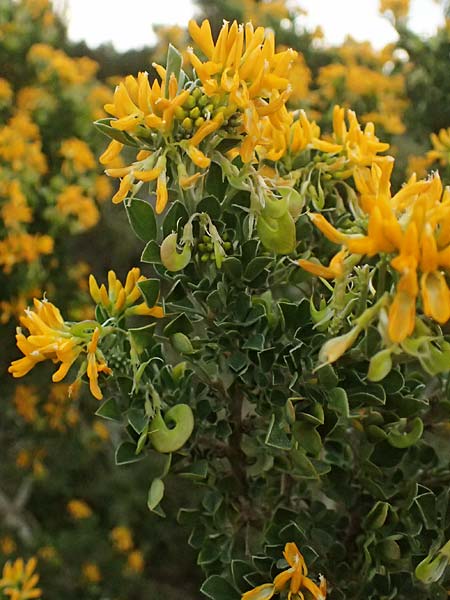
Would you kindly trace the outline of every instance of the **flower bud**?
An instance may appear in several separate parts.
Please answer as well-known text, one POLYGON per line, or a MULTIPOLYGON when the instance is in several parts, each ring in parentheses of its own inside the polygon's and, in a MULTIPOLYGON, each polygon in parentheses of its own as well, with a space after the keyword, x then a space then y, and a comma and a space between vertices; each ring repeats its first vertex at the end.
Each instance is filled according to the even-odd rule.
POLYGON ((177 250, 177 233, 172 233, 163 240, 160 249, 160 255, 162 264, 170 271, 178 271, 184 269, 190 261, 191 257, 191 252, 190 247, 186 244, 180 254, 177 250))

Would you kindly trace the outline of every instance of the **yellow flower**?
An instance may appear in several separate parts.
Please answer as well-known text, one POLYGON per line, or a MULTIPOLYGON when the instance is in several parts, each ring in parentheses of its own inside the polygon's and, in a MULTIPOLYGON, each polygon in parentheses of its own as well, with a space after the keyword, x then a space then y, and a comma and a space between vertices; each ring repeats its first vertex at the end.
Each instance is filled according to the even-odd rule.
POLYGON ((53 382, 58 382, 64 379, 72 365, 83 352, 87 354, 85 362, 91 392, 97 399, 101 399, 102 395, 98 385, 98 373, 103 372, 108 374, 112 372, 107 366, 102 353, 98 348, 98 342, 101 334, 100 327, 96 322, 88 321, 72 326, 64 321, 59 310, 51 303, 45 299, 41 301, 34 299, 34 310, 26 309, 25 316, 21 316, 21 322, 29 331, 29 337, 24 336, 21 327, 17 328, 16 338, 18 348, 25 354, 23 358, 13 361, 8 370, 16 378, 26 375, 37 363, 48 360, 61 364, 52 377, 53 382), (76 334, 71 330, 75 326, 76 334))
POLYGON ((427 153, 427 157, 431 162, 435 161, 439 161, 442 166, 450 165, 450 128, 446 129, 442 128, 438 134, 432 133, 430 137, 434 149, 427 153))
POLYGON ((127 567, 130 572, 138 574, 142 573, 145 567, 145 563, 144 558, 142 554, 139 550, 135 550, 130 552, 127 558, 127 567))
POLYGON ((4 566, 2 576, 0 580, 0 591, 10 600, 27 600, 41 597, 42 593, 40 589, 36 587, 39 580, 39 575, 34 573, 37 563, 36 558, 32 557, 26 564, 22 558, 17 559, 14 563, 8 561, 4 566))
POLYGON ((74 519, 79 520, 90 518, 93 515, 92 510, 86 502, 82 500, 72 499, 74 500, 69 501, 67 505, 67 509, 69 513, 74 519))
POLYGON ((62 142, 60 147, 59 154, 64 158, 61 169, 62 172, 67 178, 75 174, 78 175, 85 173, 87 171, 96 167, 96 161, 92 152, 87 144, 83 141, 77 138, 69 138, 62 142))
POLYGON ((380 0, 380 5, 379 9, 381 13, 391 11, 396 18, 403 18, 407 16, 409 12, 410 4, 410 0, 380 0))
POLYGON ((0 539, 0 548, 2 553, 6 555, 12 554, 12 553, 16 551, 16 544, 13 539, 9 536, 5 536, 0 539))
POLYGON ((295 543, 291 543, 286 544, 283 554, 289 568, 276 576, 273 583, 263 584, 243 594, 242 600, 269 600, 276 594, 285 590, 289 583, 289 588, 287 600, 295 600, 298 598, 304 599, 303 591, 307 591, 314 600, 325 600, 326 596, 326 583, 325 579, 321 577, 319 586, 308 577, 308 570, 303 556, 298 549, 295 543))
POLYGON ((34 387, 23 385, 17 385, 14 394, 14 404, 17 412, 27 423, 34 423, 38 417, 38 412, 35 406, 39 403, 39 398, 34 387))
POLYGON ((140 274, 140 269, 135 267, 129 271, 124 285, 119 281, 114 271, 109 271, 108 276, 108 290, 104 284, 99 287, 95 277, 91 274, 89 278, 89 287, 91 296, 95 302, 103 307, 109 315, 116 317, 134 315, 152 316, 158 318, 162 318, 164 314, 162 307, 154 306, 149 308, 145 302, 134 304, 139 300, 144 299, 138 284, 147 279, 140 274))
MULTIPOLYGON (((417 297, 420 291, 423 313, 441 324, 446 323, 450 318, 450 291, 446 282, 445 274, 450 268, 450 190, 444 191, 438 173, 426 180, 418 181, 413 177, 391 198, 389 177, 394 162, 387 160, 373 165, 371 169, 356 169, 355 174, 356 186, 361 195, 360 199, 361 207, 368 215, 367 235, 347 235, 336 229, 321 215, 311 215, 313 222, 331 242, 342 244, 353 254, 373 256, 386 254, 390 257, 390 263, 399 276, 393 301, 389 309, 389 320, 388 333, 391 341, 399 343, 412 334, 415 327, 417 297)), ((308 262, 303 265, 311 272, 313 268, 308 262)))
POLYGON ((89 582, 94 584, 100 582, 102 578, 101 572, 97 564, 93 563, 85 563, 82 567, 82 573, 84 578, 89 582))
POLYGON ((134 546, 131 530, 127 527, 123 526, 116 526, 111 532, 111 538, 113 542, 114 547, 118 550, 122 552, 127 552, 131 550, 134 546))
POLYGON ((92 227, 97 224, 100 216, 99 212, 93 200, 84 194, 81 186, 77 185, 68 185, 57 197, 57 202, 56 206, 58 211, 64 216, 72 216, 76 217, 79 231, 83 231, 92 227))

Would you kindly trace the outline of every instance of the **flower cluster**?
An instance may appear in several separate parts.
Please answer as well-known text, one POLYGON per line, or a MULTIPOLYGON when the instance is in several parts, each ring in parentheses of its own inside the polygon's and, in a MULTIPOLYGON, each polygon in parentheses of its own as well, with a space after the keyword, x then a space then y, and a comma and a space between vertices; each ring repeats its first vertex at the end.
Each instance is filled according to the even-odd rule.
POLYGON ((29 600, 41 597, 42 593, 41 589, 36 586, 39 580, 39 575, 34 572, 37 564, 36 558, 32 558, 25 563, 23 559, 19 558, 13 563, 9 562, 5 563, 0 581, 0 590, 8 600, 29 600))
POLYGON ((276 576, 273 583, 263 584, 247 592, 242 596, 242 600, 270 600, 274 595, 283 591, 288 590, 287 600, 294 600, 298 598, 304 599, 304 592, 309 593, 314 600, 325 600, 327 592, 326 580, 321 576, 319 586, 313 580, 308 577, 308 569, 304 558, 298 549, 295 543, 291 542, 286 544, 283 554, 286 562, 290 566, 284 571, 283 571, 276 576))

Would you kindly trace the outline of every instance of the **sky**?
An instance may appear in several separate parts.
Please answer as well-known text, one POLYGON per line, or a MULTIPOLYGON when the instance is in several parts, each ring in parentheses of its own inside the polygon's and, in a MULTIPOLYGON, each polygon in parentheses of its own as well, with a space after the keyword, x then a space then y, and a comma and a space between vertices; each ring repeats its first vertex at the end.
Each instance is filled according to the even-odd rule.
MULTIPOLYGON (((189 19, 194 15, 195 9, 191 0, 127 0, 123 2, 107 0, 54 0, 55 5, 66 8, 69 25, 69 36, 76 41, 84 39, 92 47, 111 40, 117 49, 122 51, 153 44, 155 39, 152 28, 153 24, 171 24, 186 25, 189 19)), ((305 24, 312 29, 319 24, 324 31, 327 42, 334 44, 340 44, 348 34, 359 41, 370 40, 377 49, 396 39, 395 31, 388 21, 377 13, 379 0, 300 0, 299 5, 307 10, 308 14, 304 19, 305 24)), ((413 30, 420 34, 425 35, 433 32, 442 20, 442 9, 432 0, 411 0, 411 14, 410 23, 413 30)))

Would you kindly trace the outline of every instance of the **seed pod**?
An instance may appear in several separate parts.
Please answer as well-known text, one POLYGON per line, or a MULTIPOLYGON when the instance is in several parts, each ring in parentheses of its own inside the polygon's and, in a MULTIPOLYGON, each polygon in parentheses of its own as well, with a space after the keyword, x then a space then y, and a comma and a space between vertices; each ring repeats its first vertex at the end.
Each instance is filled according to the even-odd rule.
POLYGON ((282 217, 278 219, 269 218, 262 215, 258 216, 257 228, 257 232, 264 247, 278 254, 288 254, 294 251, 296 246, 296 236, 295 223, 288 211, 282 217))
POLYGON ((187 244, 185 244, 180 254, 177 249, 177 233, 172 233, 163 240, 160 249, 160 255, 162 264, 170 271, 179 271, 186 267, 191 258, 191 249, 187 244))
POLYGON ((168 453, 177 451, 184 445, 191 435, 194 427, 194 420, 191 408, 185 404, 179 404, 169 409, 166 414, 164 419, 159 412, 150 423, 149 432, 149 437, 155 450, 162 453, 168 453), (170 429, 166 423, 175 424, 170 429))

